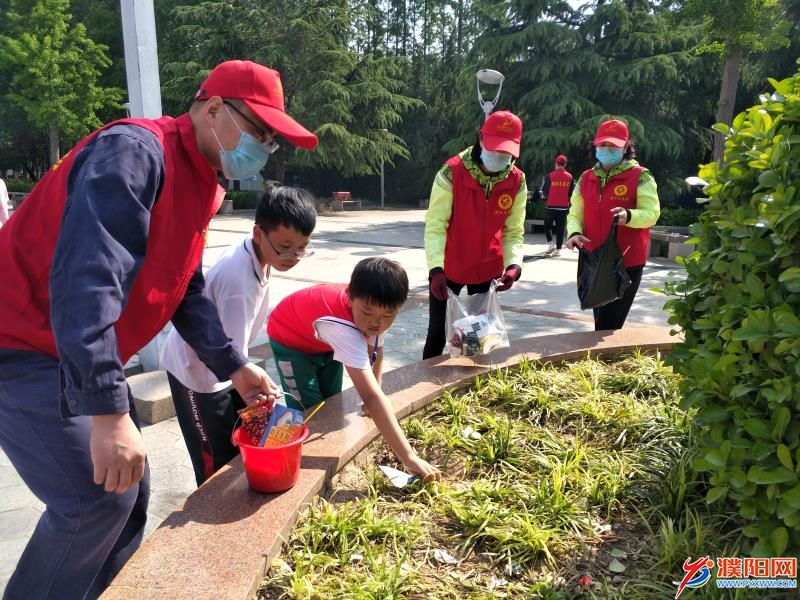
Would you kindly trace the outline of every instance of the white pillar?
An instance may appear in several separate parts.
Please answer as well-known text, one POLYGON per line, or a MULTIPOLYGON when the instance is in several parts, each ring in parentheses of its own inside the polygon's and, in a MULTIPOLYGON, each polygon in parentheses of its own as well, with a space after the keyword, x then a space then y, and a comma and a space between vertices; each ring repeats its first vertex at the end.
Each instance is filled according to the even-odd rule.
MULTIPOLYGON (((158 63, 156 30, 153 0, 120 0, 124 46, 125 61, 128 89, 128 102, 126 106, 129 118, 158 118, 162 116, 158 63)), ((145 372, 158 370, 160 366, 159 355, 165 336, 166 328, 138 352, 140 364, 145 372)))
POLYGON ((130 106, 130 116, 136 118, 157 118, 162 116, 155 19, 153 0, 120 0, 121 9, 128 94, 130 106))

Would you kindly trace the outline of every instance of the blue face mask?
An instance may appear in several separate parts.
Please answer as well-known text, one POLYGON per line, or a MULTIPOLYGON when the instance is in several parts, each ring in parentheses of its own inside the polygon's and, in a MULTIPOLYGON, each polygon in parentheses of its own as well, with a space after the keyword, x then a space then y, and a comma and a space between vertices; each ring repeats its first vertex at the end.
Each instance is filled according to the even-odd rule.
POLYGON ((240 132, 240 137, 236 147, 229 151, 224 149, 215 131, 212 131, 220 146, 220 159, 224 175, 228 179, 242 180, 257 175, 267 162, 270 154, 269 148, 260 142, 252 135, 243 131, 226 107, 228 114, 236 125, 240 132))
POLYGON ((501 172, 508 167, 512 159, 511 155, 506 153, 488 151, 482 148, 480 156, 482 163, 486 170, 493 173, 501 172))
POLYGON ((614 166, 618 164, 622 161, 624 153, 624 148, 596 147, 595 150, 596 158, 603 166, 608 167, 614 166))

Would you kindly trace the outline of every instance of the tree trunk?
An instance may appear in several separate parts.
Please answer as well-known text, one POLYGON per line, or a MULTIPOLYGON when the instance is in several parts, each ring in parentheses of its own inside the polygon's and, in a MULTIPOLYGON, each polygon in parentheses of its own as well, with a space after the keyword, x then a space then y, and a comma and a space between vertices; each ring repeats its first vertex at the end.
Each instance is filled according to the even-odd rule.
POLYGON ((60 131, 57 122, 54 120, 50 122, 49 133, 50 164, 54 165, 60 160, 60 150, 59 145, 60 131))
POLYGON ((286 162, 284 153, 280 151, 276 153, 276 158, 275 179, 282 184, 284 184, 286 167, 286 162))
MULTIPOLYGON (((738 84, 739 72, 743 51, 741 46, 728 43, 726 57, 716 116, 716 122, 730 125, 732 122, 738 84)), ((725 138, 721 133, 715 133, 713 157, 714 161, 721 162, 723 157, 725 138)))

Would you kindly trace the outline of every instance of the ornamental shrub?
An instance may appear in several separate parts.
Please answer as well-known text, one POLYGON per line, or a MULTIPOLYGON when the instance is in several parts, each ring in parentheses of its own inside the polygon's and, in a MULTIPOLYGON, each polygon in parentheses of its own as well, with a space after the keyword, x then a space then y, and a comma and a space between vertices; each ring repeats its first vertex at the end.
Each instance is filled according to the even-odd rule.
POLYGON ((731 127, 718 125, 714 128, 728 135, 723 162, 704 166, 699 175, 711 184, 705 190, 711 201, 690 230, 698 247, 685 261, 687 276, 685 282, 668 286, 670 322, 681 329, 685 341, 677 344, 669 362, 686 377, 684 408, 695 407, 701 447, 695 467, 709 474, 708 502, 732 502, 748 523, 743 532, 754 540, 752 556, 794 556, 800 552, 800 318, 800 86, 800 73, 780 82, 769 80, 776 93, 761 97, 761 103, 736 116, 731 127))

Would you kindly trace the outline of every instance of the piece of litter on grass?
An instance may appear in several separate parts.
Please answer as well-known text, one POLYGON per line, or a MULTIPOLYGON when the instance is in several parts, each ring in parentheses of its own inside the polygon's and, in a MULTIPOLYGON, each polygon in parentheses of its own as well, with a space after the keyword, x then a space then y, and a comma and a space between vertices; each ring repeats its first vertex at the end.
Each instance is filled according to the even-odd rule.
POLYGON ((578 581, 578 587, 583 591, 587 591, 592 587, 593 583, 593 579, 588 575, 583 575, 578 581))
POLYGON ((434 552, 434 559, 441 563, 451 565, 458 564, 458 559, 457 559, 446 551, 437 548, 434 552))
POLYGON ((280 557, 276 557, 272 562, 272 568, 278 572, 282 574, 291 574, 293 571, 292 567, 284 560, 280 557))
POLYGON ((406 572, 410 572, 412 569, 411 565, 407 562, 404 561, 400 566, 400 570, 406 572))
POLYGON ((481 439, 482 435, 480 432, 476 431, 471 427, 467 425, 461 432, 462 437, 466 439, 478 440, 481 439))
POLYGON ((626 570, 626 566, 615 558, 609 563, 609 570, 615 573, 621 573, 626 570))
POLYGON ((612 530, 612 525, 605 523, 594 523, 593 526, 594 530, 599 534, 607 533, 612 530))
POLYGON ((511 562, 505 566, 504 571, 505 574, 511 577, 518 578, 522 575, 522 567, 519 563, 511 562))
POLYGON ((610 552, 611 556, 619 559, 623 559, 627 558, 627 554, 626 552, 622 550, 617 548, 613 548, 610 552))
POLYGON ((489 591, 493 591, 499 588, 507 586, 509 584, 508 580, 501 578, 492 578, 489 582, 488 587, 489 591))
POLYGON ((396 488, 401 489, 419 478, 392 467, 381 465, 379 468, 396 488))
POLYGON ((363 554, 354 552, 350 555, 349 562, 352 563, 356 563, 361 562, 364 558, 363 554))

